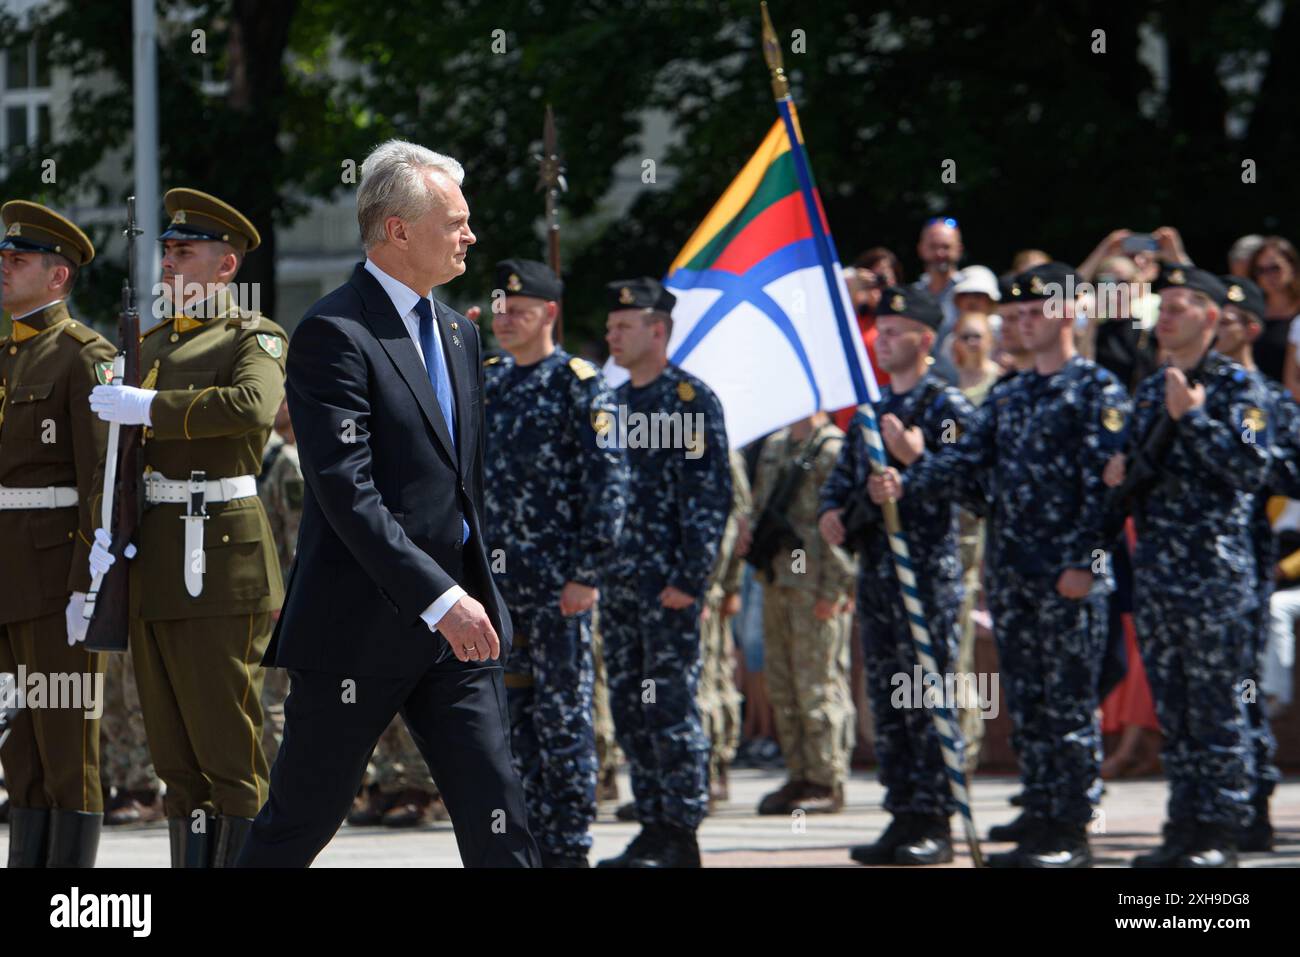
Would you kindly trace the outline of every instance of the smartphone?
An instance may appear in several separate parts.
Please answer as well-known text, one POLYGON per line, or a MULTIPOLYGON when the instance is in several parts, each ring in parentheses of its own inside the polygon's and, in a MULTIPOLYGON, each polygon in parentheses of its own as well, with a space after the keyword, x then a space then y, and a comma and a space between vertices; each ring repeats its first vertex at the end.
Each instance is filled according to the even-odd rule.
POLYGON ((1158 242, 1149 234, 1132 234, 1122 241, 1122 250, 1126 255, 1145 251, 1155 251, 1159 249, 1158 242))

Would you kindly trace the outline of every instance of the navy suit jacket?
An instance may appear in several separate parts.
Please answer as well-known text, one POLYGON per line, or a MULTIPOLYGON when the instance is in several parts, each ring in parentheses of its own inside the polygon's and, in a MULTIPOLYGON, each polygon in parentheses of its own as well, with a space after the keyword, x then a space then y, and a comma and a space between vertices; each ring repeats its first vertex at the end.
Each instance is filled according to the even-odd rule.
POLYGON ((511 644, 512 622, 491 575, 483 543, 483 383, 479 333, 474 323, 435 300, 435 318, 452 380, 458 430, 455 447, 416 346, 380 283, 359 264, 350 279, 311 307, 293 335, 288 353, 286 391, 306 486, 297 552, 282 612, 264 660, 266 665, 358 676, 406 677, 454 656, 445 639, 430 630, 419 614, 456 583, 482 603, 500 638, 503 662, 511 644), (462 547, 462 517, 469 525, 470 537, 462 547))

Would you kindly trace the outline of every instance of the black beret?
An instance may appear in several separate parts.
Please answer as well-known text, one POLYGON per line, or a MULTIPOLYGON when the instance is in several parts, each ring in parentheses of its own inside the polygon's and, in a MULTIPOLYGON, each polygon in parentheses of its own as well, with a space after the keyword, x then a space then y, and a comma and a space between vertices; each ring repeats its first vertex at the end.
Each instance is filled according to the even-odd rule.
POLYGON ((495 268, 495 288, 504 290, 507 295, 517 295, 533 297, 550 301, 557 301, 561 299, 563 291, 563 283, 545 263, 531 260, 511 258, 498 262, 495 268))
POLYGON ((675 296, 668 292, 659 281, 648 277, 620 280, 606 284, 607 302, 610 312, 625 309, 650 309, 670 314, 676 302, 675 296))
POLYGON ((1227 289, 1217 276, 1206 270, 1195 267, 1189 264, 1173 264, 1163 268, 1155 284, 1156 292, 1172 288, 1183 288, 1202 293, 1206 295, 1217 304, 1223 303, 1227 295, 1227 289))
POLYGON ((943 322, 943 312, 938 300, 926 290, 908 287, 891 286, 882 291, 881 298, 876 310, 876 317, 895 315, 910 319, 921 323, 936 331, 943 322))
POLYGON ((998 285, 1001 303, 1015 302, 1018 298, 1019 287, 1015 283, 1015 275, 1006 275, 999 278, 998 285))
POLYGON ((1037 301, 1049 298, 1049 287, 1055 287, 1056 294, 1064 296, 1068 289, 1072 288, 1070 280, 1074 273, 1074 267, 1064 263, 1053 261, 1040 264, 1023 271, 1012 278, 1010 288, 1012 301, 1037 301))
POLYGON ((1226 290, 1222 305, 1231 305, 1253 315, 1262 322, 1265 318, 1267 306, 1265 297, 1259 286, 1249 279, 1230 275, 1219 277, 1226 290))

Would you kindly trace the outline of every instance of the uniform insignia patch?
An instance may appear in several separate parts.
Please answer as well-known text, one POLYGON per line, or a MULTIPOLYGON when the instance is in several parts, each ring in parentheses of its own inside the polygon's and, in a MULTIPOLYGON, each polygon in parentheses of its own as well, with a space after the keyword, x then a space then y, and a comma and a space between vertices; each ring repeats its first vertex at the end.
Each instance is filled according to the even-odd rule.
POLYGON ((620 289, 619 298, 619 302, 625 305, 629 305, 635 302, 635 298, 629 288, 625 286, 620 289))
POLYGON ((283 353, 283 340, 278 336, 267 334, 257 334, 255 338, 259 346, 273 358, 279 359, 283 353))
POLYGON ((494 365, 500 362, 502 357, 499 355, 490 355, 484 361, 484 365, 489 366, 494 365))
POLYGON ((1257 407, 1249 407, 1243 417, 1243 425, 1254 432, 1260 432, 1265 428, 1267 419, 1263 410, 1257 407))
POLYGON ((1228 286, 1227 297, 1231 302, 1239 302, 1243 301, 1245 297, 1242 289, 1239 285, 1235 285, 1228 286))
POLYGON ((97 381, 100 385, 110 384, 113 379, 113 360, 96 362, 94 369, 97 381))
POLYGON ((684 402, 691 402, 695 398, 696 393, 691 383, 684 381, 678 384, 676 389, 679 399, 684 402))
POLYGON ((21 236, 21 223, 13 223, 8 228, 6 235, 11 236, 21 236))
POLYGON ((593 365, 589 362, 579 357, 573 357, 568 361, 568 366, 580 381, 585 381, 596 376, 596 371, 593 365))
POLYGON ((1109 431, 1114 432, 1118 432, 1122 429, 1125 419, 1124 413, 1120 409, 1111 407, 1104 409, 1101 416, 1101 421, 1104 427, 1109 431))
POLYGON ((174 225, 185 225, 187 222, 187 216, 185 210, 178 210, 173 216, 171 223, 174 225))
POLYGON ((515 273, 511 273, 508 277, 506 287, 507 292, 517 293, 521 291, 523 287, 520 277, 515 273))
POLYGON ((1173 269, 1167 276, 1169 283, 1177 285, 1185 284, 1186 280, 1184 272, 1180 269, 1173 269))
POLYGON ((603 410, 592 414, 591 420, 594 431, 599 435, 603 436, 609 433, 613 426, 614 422, 614 416, 609 412, 603 410))
POLYGON ((891 300, 889 308, 895 312, 903 312, 907 306, 904 297, 901 295, 895 295, 891 300))
POLYGON ((1044 285, 1040 277, 1035 275, 1031 277, 1029 287, 1031 294, 1037 295, 1043 292, 1044 285))

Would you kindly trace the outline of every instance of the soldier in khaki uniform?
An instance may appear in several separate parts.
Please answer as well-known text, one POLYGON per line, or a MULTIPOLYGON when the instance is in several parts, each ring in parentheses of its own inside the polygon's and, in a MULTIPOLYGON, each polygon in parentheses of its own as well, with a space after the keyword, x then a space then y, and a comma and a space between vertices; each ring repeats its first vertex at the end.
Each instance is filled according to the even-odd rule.
POLYGON ((809 813, 831 813, 841 811, 853 740, 854 714, 849 683, 849 615, 847 607, 856 572, 852 557, 840 548, 827 544, 816 528, 819 490, 834 468, 844 439, 843 433, 821 412, 774 434, 763 446, 756 472, 754 499, 756 511, 766 506, 786 470, 802 469, 802 475, 785 514, 797 540, 773 557, 768 568, 759 569, 764 591, 764 659, 769 691, 789 781, 760 802, 759 814, 787 814, 798 807, 809 813))
MULTIPOLYGON (((138 552, 131 569, 132 629, 130 643, 150 748, 158 775, 165 783, 173 867, 229 866, 234 861, 268 792, 268 770, 262 747, 261 662, 284 591, 274 538, 255 486, 264 446, 284 394, 286 335, 276 323, 238 306, 229 288, 245 253, 259 245, 258 231, 240 212, 215 197, 191 189, 172 189, 163 199, 172 222, 164 232, 163 278, 174 316, 141 336, 142 388, 102 387, 92 392, 91 405, 104 420, 144 426, 145 509, 138 532, 138 552)), ((107 533, 100 528, 90 558, 93 571, 112 565, 107 533)))
POLYGON ((711 811, 718 803, 729 800, 727 770, 736 753, 741 731, 741 697, 734 680, 734 656, 730 620, 739 610, 739 593, 744 565, 737 547, 752 506, 749 484, 743 455, 733 450, 730 455, 733 490, 733 508, 726 525, 701 616, 701 674, 697 696, 703 727, 710 740, 709 801, 711 811))
POLYGON ((162 819, 164 815, 159 783, 150 756, 133 668, 128 654, 106 654, 104 704, 100 727, 100 759, 101 780, 106 801, 104 825, 108 827, 152 823, 162 819))
POLYGON ((65 302, 80 268, 94 258, 94 246, 78 227, 45 206, 14 200, 0 208, 6 234, 1 242, 4 308, 14 316, 12 334, 0 344, 0 577, 0 671, 18 676, 18 690, 28 690, 33 675, 43 675, 52 690, 58 678, 69 692, 73 678, 83 700, 29 701, 18 713, 2 750, 10 804, 9 867, 93 866, 98 848, 103 806, 99 770, 99 721, 86 715, 102 705, 103 656, 83 649, 86 627, 81 611, 90 582, 86 561, 93 521, 94 476, 105 454, 107 428, 92 415, 85 400, 96 383, 106 381, 116 351, 108 341, 70 316, 65 302), (95 701, 84 700, 87 683, 95 701))

